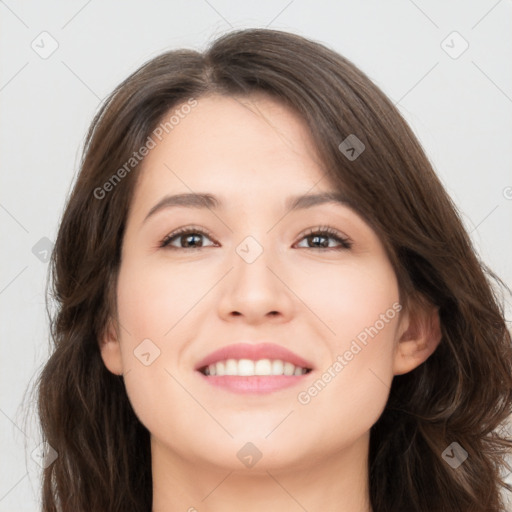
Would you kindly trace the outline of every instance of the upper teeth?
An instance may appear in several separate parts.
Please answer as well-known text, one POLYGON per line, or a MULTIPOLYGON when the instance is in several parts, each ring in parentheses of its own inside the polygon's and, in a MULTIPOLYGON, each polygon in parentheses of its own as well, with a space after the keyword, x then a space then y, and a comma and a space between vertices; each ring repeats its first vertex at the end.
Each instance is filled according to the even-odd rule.
POLYGON ((213 375, 222 376, 226 375, 241 376, 254 376, 283 375, 289 376, 296 375, 301 375, 307 373, 307 369, 282 360, 275 360, 263 359, 255 361, 247 359, 242 359, 238 360, 232 359, 217 362, 206 367, 204 373, 207 375, 213 375))

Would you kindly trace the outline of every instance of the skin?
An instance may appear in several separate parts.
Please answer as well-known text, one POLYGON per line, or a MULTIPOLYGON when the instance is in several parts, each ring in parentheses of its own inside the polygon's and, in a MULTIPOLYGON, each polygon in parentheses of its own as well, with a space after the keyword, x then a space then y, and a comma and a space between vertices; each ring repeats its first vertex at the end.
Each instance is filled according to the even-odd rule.
POLYGON ((440 340, 439 319, 436 310, 423 308, 412 314, 404 309, 386 324, 307 405, 299 402, 298 394, 311 386, 351 345, 352 340, 400 300, 396 276, 377 234, 353 211, 345 205, 327 203, 303 210, 285 211, 286 197, 335 190, 326 177, 306 126, 290 109, 262 95, 240 98, 213 95, 199 98, 197 106, 152 149, 144 161, 128 217, 117 289, 118 324, 112 322, 101 342, 102 357, 109 371, 124 375, 128 395, 137 415, 151 433, 154 511, 297 511, 310 510, 369 511, 367 460, 370 428, 382 414, 394 375, 410 371, 428 358, 440 340), (297 386, 264 395, 240 395, 208 385, 193 368, 201 358, 224 345, 245 341, 255 343, 267 341, 282 345, 313 363, 315 369, 297 386), (166 194, 210 192, 224 201, 221 210, 168 207, 144 220, 151 208, 166 194), (192 241, 197 248, 187 248, 186 237, 174 239, 175 250, 158 246, 171 232, 187 225, 206 230, 212 234, 192 241), (328 225, 353 242, 351 249, 327 250, 321 246, 341 247, 335 239, 308 240, 306 230, 328 225), (249 264, 235 250, 248 235, 257 240, 264 252, 249 264), (160 356, 146 367, 133 353, 145 338, 159 348, 160 356), (263 454, 254 466, 248 469, 236 454, 249 441, 263 454))

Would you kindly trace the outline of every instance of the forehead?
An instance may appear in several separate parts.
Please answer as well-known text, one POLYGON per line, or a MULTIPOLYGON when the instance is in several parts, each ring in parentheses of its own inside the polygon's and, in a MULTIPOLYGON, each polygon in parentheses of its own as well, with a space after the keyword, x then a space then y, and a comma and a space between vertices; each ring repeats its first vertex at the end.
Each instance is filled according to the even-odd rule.
MULTIPOLYGON (((171 191, 193 192, 202 189, 227 197, 253 198, 258 195, 269 198, 273 194, 277 195, 304 194, 317 184, 317 189, 330 189, 323 166, 306 124, 294 111, 273 99, 261 94, 249 97, 230 97, 215 95, 198 98, 197 104, 164 134, 161 141, 155 139, 156 145, 142 161, 135 197, 156 197, 171 191)), ((177 110, 177 105, 170 113, 177 110)))

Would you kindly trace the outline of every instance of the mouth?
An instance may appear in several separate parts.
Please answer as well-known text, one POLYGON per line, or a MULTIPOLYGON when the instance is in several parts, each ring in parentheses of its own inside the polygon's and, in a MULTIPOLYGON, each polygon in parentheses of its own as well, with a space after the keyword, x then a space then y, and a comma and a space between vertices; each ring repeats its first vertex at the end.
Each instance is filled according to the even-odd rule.
POLYGON ((313 365, 296 354, 281 346, 267 343, 257 345, 245 343, 227 346, 212 353, 196 365, 195 369, 208 384, 223 388, 228 391, 239 393, 266 393, 283 389, 296 385, 308 374, 313 371, 313 365))

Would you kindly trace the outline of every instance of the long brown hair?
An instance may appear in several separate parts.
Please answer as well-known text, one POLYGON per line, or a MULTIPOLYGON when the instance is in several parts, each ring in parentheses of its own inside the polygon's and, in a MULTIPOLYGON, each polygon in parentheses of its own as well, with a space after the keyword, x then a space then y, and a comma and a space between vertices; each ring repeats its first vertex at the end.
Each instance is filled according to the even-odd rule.
POLYGON ((325 46, 290 33, 262 28, 234 31, 217 39, 204 53, 190 50, 169 51, 147 62, 115 89, 95 116, 87 136, 80 171, 64 212, 51 261, 51 291, 58 309, 51 319, 53 351, 38 380, 39 412, 44 440, 58 452, 57 460, 43 471, 43 512, 125 511, 146 512, 151 509, 152 487, 149 433, 137 418, 128 399, 122 377, 108 372, 100 356, 99 342, 109 318, 116 318, 116 282, 125 223, 136 181, 137 165, 126 167, 126 162, 144 145, 161 121, 179 107, 205 94, 244 95, 264 92, 295 110, 308 125, 330 180, 351 200, 353 208, 374 228, 385 246, 399 281, 401 300, 407 308, 426 300, 439 308, 443 340, 434 354, 414 371, 394 378, 385 411, 370 432, 369 477, 373 512, 500 512, 504 510, 500 491, 505 485, 499 473, 512 440, 498 431, 512 411, 512 348, 500 300, 492 284, 502 282, 478 259, 456 209, 435 174, 419 142, 390 100, 351 62, 325 46), (468 453, 468 459, 455 470, 441 454, 455 441, 468 453), (338 147, 351 134, 364 143, 365 151, 351 160, 338 147))

